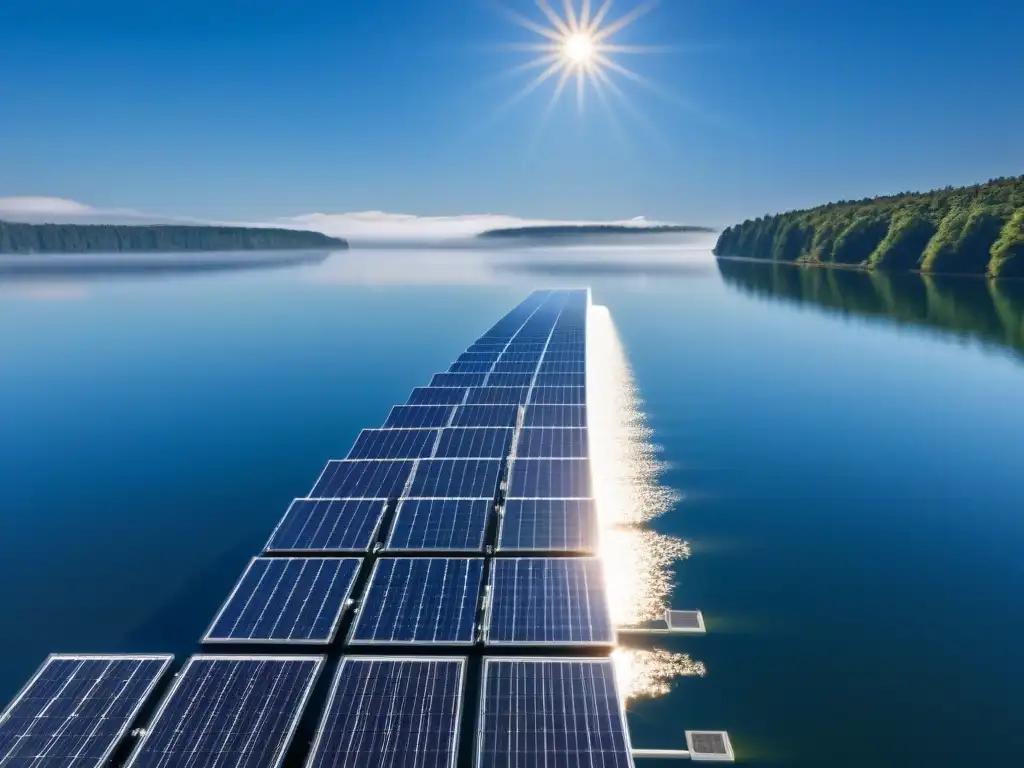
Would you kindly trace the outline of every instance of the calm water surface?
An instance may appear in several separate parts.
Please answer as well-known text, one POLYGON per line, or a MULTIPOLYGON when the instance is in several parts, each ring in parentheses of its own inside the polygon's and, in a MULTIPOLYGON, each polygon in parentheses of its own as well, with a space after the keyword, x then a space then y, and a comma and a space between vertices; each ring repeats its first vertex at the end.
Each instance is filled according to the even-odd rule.
POLYGON ((0 696, 5 702, 50 651, 190 651, 251 555, 259 550, 290 499, 309 488, 326 460, 345 453, 361 427, 374 425, 534 287, 590 285, 606 315, 607 408, 620 414, 605 434, 620 452, 606 454, 619 520, 607 539, 619 617, 640 622, 665 605, 703 609, 710 629, 707 637, 635 643, 619 655, 631 692, 628 717, 637 747, 682 747, 684 728, 728 728, 741 759, 761 765, 1018 766, 1024 738, 1019 719, 1024 663, 1018 649, 1024 630, 1024 491, 1021 462, 1024 439, 1024 287, 972 281, 893 279, 714 260, 701 251, 664 249, 511 254, 350 252, 313 264, 221 272, 140 274, 136 269, 0 277, 0 696))

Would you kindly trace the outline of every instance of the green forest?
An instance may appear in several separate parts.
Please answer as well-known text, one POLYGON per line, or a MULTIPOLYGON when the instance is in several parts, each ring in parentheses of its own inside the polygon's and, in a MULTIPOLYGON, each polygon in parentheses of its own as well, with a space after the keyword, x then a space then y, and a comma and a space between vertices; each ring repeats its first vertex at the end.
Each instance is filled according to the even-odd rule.
POLYGON ((173 251, 216 251, 306 249, 347 249, 346 241, 315 232, 281 229, 206 226, 158 225, 153 226, 50 224, 31 224, 0 221, 0 253, 160 252, 173 251))
POLYGON ((717 256, 751 258, 811 265, 855 268, 883 271, 917 271, 933 274, 970 274, 997 277, 1024 277, 1024 176, 991 180, 983 184, 918 193, 907 192, 889 196, 838 202, 813 208, 760 217, 725 229, 720 235, 714 251, 717 256))

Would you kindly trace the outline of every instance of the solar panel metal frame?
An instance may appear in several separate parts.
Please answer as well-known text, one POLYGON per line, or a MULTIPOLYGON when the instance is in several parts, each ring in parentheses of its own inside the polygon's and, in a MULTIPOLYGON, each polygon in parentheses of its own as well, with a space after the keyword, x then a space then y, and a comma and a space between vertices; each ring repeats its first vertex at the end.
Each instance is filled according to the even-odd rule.
POLYGON ((327 646, 334 642, 340 629, 344 612, 350 605, 353 590, 363 564, 363 558, 357 557, 334 558, 330 557, 266 557, 256 556, 251 559, 200 640, 200 644, 233 645, 246 645, 327 646), (294 639, 236 638, 221 637, 211 638, 210 634, 237 593, 246 577, 258 560, 279 561, 310 561, 319 560, 337 562, 348 560, 355 560, 359 562, 345 590, 344 596, 339 603, 338 609, 333 619, 331 633, 327 639, 308 638, 294 639))
POLYGON ((619 690, 613 660, 609 658, 594 657, 484 656, 480 678, 480 692, 476 719, 477 729, 474 735, 474 755, 472 768, 482 768, 483 730, 487 689, 487 676, 490 663, 515 662, 544 663, 578 663, 606 665, 612 667, 612 678, 615 689, 615 698, 617 702, 618 724, 624 735, 625 740, 627 765, 631 768, 635 768, 630 733, 626 716, 624 698, 619 690))
POLYGON ((600 556, 549 557, 532 555, 523 557, 505 557, 492 559, 485 590, 487 598, 482 624, 482 632, 485 646, 493 648, 510 647, 578 648, 613 648, 616 643, 616 629, 612 614, 610 596, 608 592, 603 566, 600 556), (514 562, 518 564, 528 560, 540 560, 564 563, 573 560, 598 561, 606 587, 601 591, 610 629, 610 638, 606 640, 573 641, 557 640, 494 640, 491 636, 491 627, 496 591, 494 587, 497 567, 502 563, 514 562))
POLYGON ((142 735, 121 768, 131 768, 154 732, 154 728, 186 678, 186 673, 195 661, 263 661, 314 662, 314 667, 305 691, 297 705, 294 714, 281 742, 281 750, 277 760, 260 768, 280 768, 293 741, 297 728, 325 664, 326 657, 322 655, 248 655, 206 654, 200 653, 191 655, 176 676, 173 684, 164 696, 158 709, 150 719, 142 735))
POLYGON ((363 590, 358 612, 350 626, 345 641, 346 646, 367 647, 375 646, 401 648, 430 647, 470 647, 476 645, 481 631, 480 624, 477 620, 481 600, 487 591, 486 558, 482 555, 465 556, 467 555, 449 556, 432 552, 430 557, 405 557, 400 553, 380 557, 375 560, 370 576, 363 590), (364 615, 364 607, 372 586, 378 574, 382 562, 387 560, 421 563, 431 560, 481 561, 481 575, 479 589, 477 593, 473 616, 473 637, 468 640, 414 640, 372 639, 356 638, 356 632, 364 615))
MULTIPOLYGON (((61 660, 74 661, 163 661, 162 665, 143 693, 127 718, 101 756, 96 762, 96 766, 105 766, 127 736, 142 710, 152 696, 155 689, 165 677, 174 658, 173 654, 84 654, 50 653, 4 709, 0 713, 0 725, 5 723, 21 700, 25 697, 47 668, 52 662, 61 660)), ((52 696, 48 701, 54 701, 52 696)))
POLYGON ((293 499, 284 515, 274 528, 264 547, 263 552, 267 554, 284 555, 293 554, 297 556, 315 556, 315 553, 344 553, 361 554, 369 552, 379 536, 384 520, 388 499, 384 498, 378 498, 364 499, 360 498, 306 497, 300 497, 293 499), (379 509, 377 519, 366 546, 362 548, 349 547, 307 548, 287 548, 271 546, 275 537, 297 501, 328 502, 328 508, 333 502, 350 503, 377 502, 379 509))
POLYGON ((479 498, 429 498, 407 497, 399 500, 387 539, 382 550, 382 554, 398 556, 411 553, 420 554, 441 555, 447 552, 459 553, 461 555, 483 553, 485 548, 487 528, 494 511, 494 500, 479 498), (460 502, 475 505, 486 505, 487 512, 481 532, 478 546, 471 548, 445 547, 395 547, 393 542, 405 505, 410 502, 414 503, 431 502, 429 503, 460 502))
POLYGON ((326 722, 335 699, 345 665, 349 662, 371 662, 378 661, 401 662, 458 662, 460 666, 460 687, 457 699, 457 704, 453 717, 454 726, 451 745, 452 759, 446 768, 457 768, 459 753, 459 747, 467 681, 468 658, 464 656, 361 655, 344 655, 334 676, 321 716, 318 721, 315 734, 306 758, 305 768, 312 768, 313 759, 324 736, 326 722))

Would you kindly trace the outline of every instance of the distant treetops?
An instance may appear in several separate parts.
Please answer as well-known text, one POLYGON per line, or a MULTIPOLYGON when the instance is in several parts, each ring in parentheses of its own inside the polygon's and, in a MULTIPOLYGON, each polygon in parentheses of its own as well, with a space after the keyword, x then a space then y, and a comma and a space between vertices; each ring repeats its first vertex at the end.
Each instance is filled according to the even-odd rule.
POLYGON ((994 277, 1024 277, 1024 176, 994 179, 983 184, 959 188, 947 188, 924 193, 906 193, 857 201, 843 201, 810 209, 765 216, 727 228, 721 233, 714 251, 717 256, 732 256, 827 266, 840 266, 891 271, 918 270, 925 273, 978 274, 994 277))

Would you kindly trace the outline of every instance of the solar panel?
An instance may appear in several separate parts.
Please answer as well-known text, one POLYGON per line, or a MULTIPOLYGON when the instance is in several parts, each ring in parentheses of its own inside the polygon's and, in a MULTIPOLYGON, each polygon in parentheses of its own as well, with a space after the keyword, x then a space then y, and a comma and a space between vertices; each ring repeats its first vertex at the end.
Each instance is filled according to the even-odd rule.
POLYGON ((483 575, 484 558, 380 558, 376 562, 353 628, 348 643, 387 644, 470 644, 475 642, 476 622, 483 575))
POLYGON ((617 686, 614 662, 610 659, 485 658, 474 768, 533 768, 540 765, 555 768, 633 768, 634 764, 622 703, 617 686))
POLYGON ((467 390, 466 405, 486 405, 505 404, 522 405, 526 403, 529 392, 529 388, 525 386, 521 387, 506 387, 489 386, 467 390))
POLYGON ((585 405, 529 405, 526 410, 524 422, 524 427, 583 427, 587 426, 585 405))
POLYGON ((204 636, 203 642, 244 643, 330 643, 334 638, 347 600, 362 562, 361 558, 258 557, 253 559, 204 636))
POLYGON ((462 551, 479 552, 483 550, 486 527, 492 513, 493 503, 491 499, 405 499, 400 502, 395 522, 386 547, 389 551, 462 551))
POLYGON ((415 466, 415 461, 373 461, 331 460, 326 466, 309 494, 310 498, 360 498, 369 499, 390 498, 399 496, 415 466))
POLYGON ((586 373, 538 373, 533 383, 535 387, 585 387, 586 383, 586 373))
POLYGON ((555 387, 545 386, 543 387, 534 387, 530 394, 530 404, 536 404, 561 405, 586 404, 586 387, 555 387))
POLYGON ((724 731, 685 731, 685 737, 692 761, 697 762, 707 761, 734 762, 734 755, 728 733, 724 731))
POLYGON ((603 568, 599 559, 594 557, 564 558, 524 558, 496 558, 492 563, 486 641, 490 645, 612 645, 616 639, 609 612, 603 568))
POLYGON ((428 457, 432 454, 434 445, 438 436, 438 429, 363 429, 346 458, 351 459, 404 459, 428 457))
POLYGON ((519 341, 513 340, 505 349, 503 356, 512 355, 529 355, 538 358, 545 352, 546 345, 543 341, 539 342, 519 341))
POLYGON ((494 459, 430 459, 421 461, 407 496, 423 498, 483 498, 490 499, 495 496, 502 467, 502 461, 494 459))
POLYGON ((596 552, 598 547, 598 517, 593 499, 509 499, 505 505, 501 519, 497 550, 506 552, 531 551, 569 552, 590 554, 596 552))
POLYGON ((322 656, 224 656, 196 655, 189 659, 127 763, 125 768, 277 768, 281 764, 323 663, 322 656))
POLYGON ((543 348, 533 351, 524 351, 506 350, 497 360, 502 363, 526 363, 536 365, 540 361, 543 354, 543 348))
POLYGON ((407 401, 408 405, 457 405, 462 403, 466 392, 465 388, 449 387, 418 387, 413 390, 407 401))
POLYGON ((544 352, 543 361, 545 365, 565 362, 580 363, 584 363, 586 358, 584 349, 577 350, 564 348, 556 349, 549 348, 544 352))
POLYGON ((492 373, 487 379, 487 386, 492 387, 526 387, 530 386, 533 380, 533 373, 524 374, 508 373, 492 373))
POLYGON ((282 519, 274 530, 264 550, 273 553, 301 552, 367 552, 373 544, 384 515, 386 502, 382 499, 368 500, 300 498, 293 501, 282 519))
POLYGON ((592 496, 592 490, 589 459, 526 459, 517 457, 512 465, 507 496, 511 498, 588 498, 592 496))
POLYGON ((408 429, 419 428, 436 428, 446 426, 452 414, 453 408, 448 406, 402 406, 393 406, 383 427, 408 429))
POLYGON ((125 736, 158 682, 166 672, 172 660, 172 655, 53 655, 48 657, 0 716, 0 767, 60 766, 70 768, 99 768, 105 764, 125 736))
POLYGON ((417 658, 367 657, 349 656, 343 658, 329 694, 326 707, 310 752, 306 768, 455 768, 458 754, 459 728, 463 703, 466 659, 445 657, 417 658))
POLYGON ((483 362, 492 363, 498 359, 502 352, 502 347, 497 347, 492 350, 482 351, 467 351, 461 354, 456 358, 456 362, 462 363, 473 362, 483 362))
POLYGON ((518 421, 519 406, 513 405, 465 405, 457 408, 455 416, 450 426, 463 427, 514 427, 518 421))
POLYGON ((550 457, 583 458, 589 456, 587 429, 567 428, 528 428, 521 430, 516 450, 516 456, 524 458, 546 458, 550 457))
POLYGON ((698 634, 702 634, 706 631, 704 622, 702 612, 697 610, 666 610, 665 615, 666 624, 669 630, 676 632, 698 634))
POLYGON ((455 373, 465 373, 469 374, 480 373, 486 373, 490 371, 493 363, 490 360, 485 362, 455 362, 449 367, 448 372, 455 373))
POLYGON ((537 363, 507 362, 500 361, 494 364, 493 371, 497 373, 524 374, 533 374, 537 369, 537 363))
POLYGON ((513 432, 513 428, 450 428, 443 431, 434 457, 453 458, 457 457, 468 458, 503 458, 509 455, 513 432))
POLYGON ((433 388, 446 387, 452 387, 463 388, 483 385, 486 374, 482 373, 473 374, 461 373, 445 373, 435 373, 428 385, 433 388))
POLYGON ((546 360, 540 364, 539 372, 544 374, 567 373, 585 374, 586 370, 586 365, 584 361, 550 361, 546 360))

